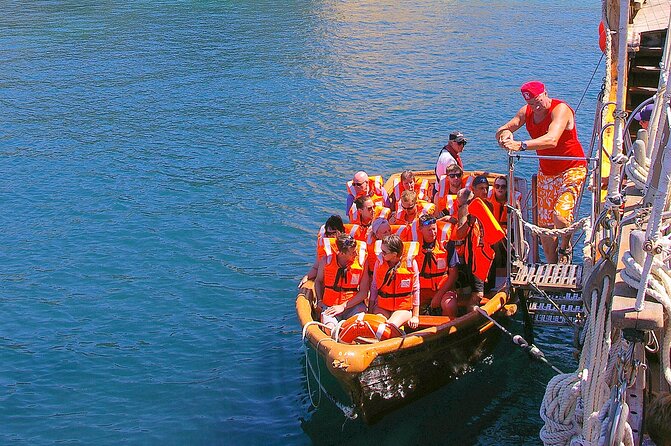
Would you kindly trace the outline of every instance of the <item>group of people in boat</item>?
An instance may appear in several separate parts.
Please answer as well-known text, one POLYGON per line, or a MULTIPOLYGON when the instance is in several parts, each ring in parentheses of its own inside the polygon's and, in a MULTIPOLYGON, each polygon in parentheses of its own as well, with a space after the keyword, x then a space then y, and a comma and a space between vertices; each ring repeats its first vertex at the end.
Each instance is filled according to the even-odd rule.
MULTIPOLYGON (((487 175, 465 175, 461 155, 468 141, 462 133, 455 131, 450 134, 448 142, 440 151, 435 169, 436 179, 433 184, 427 179, 416 178, 412 171, 406 170, 394 182, 392 191, 387 193, 382 176, 370 176, 364 171, 357 172, 347 184, 346 213, 350 223, 345 224, 340 216, 332 215, 320 229, 317 242, 317 260, 303 280, 314 279, 317 304, 321 312, 321 322, 330 330, 340 321, 360 313, 368 312, 384 316, 395 327, 418 328, 420 309, 427 314, 456 317, 459 306, 457 289, 471 288, 462 307, 479 305, 486 290, 495 287, 496 267, 505 267, 507 261, 504 241, 508 207, 508 177, 495 177, 492 185, 487 175)), ((561 101, 549 98, 542 83, 535 81, 522 85, 521 91, 526 103, 513 118, 496 131, 496 139, 501 147, 511 152, 533 150, 562 159, 541 159, 538 186, 538 209, 540 225, 551 228, 563 228, 571 223, 574 207, 586 175, 584 153, 577 136, 573 110, 561 101), (524 125, 533 139, 521 141, 514 140, 513 133, 524 125)), ((548 263, 556 263, 560 254, 565 259, 569 244, 544 236, 541 241, 548 263)), ((518 193, 512 200, 513 206, 520 206, 518 193)))

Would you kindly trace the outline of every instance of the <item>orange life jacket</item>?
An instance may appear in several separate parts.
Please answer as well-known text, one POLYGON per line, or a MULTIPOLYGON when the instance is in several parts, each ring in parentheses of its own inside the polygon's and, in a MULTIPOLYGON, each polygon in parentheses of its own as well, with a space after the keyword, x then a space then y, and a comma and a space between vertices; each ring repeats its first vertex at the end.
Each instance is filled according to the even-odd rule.
POLYGON ((438 195, 438 202, 436 203, 437 209, 442 212, 443 210, 447 210, 447 215, 456 216, 458 211, 459 206, 456 194, 450 194, 444 195, 440 192, 436 195, 438 195))
POLYGON ((342 304, 354 297, 358 291, 367 257, 367 252, 365 243, 357 241, 357 255, 352 264, 342 268, 338 266, 337 257, 337 253, 333 253, 327 256, 324 269, 324 289, 323 302, 326 306, 330 306, 342 304))
MULTIPOLYGON (((432 215, 435 210, 435 204, 424 201, 417 201, 417 212, 414 220, 417 220, 420 216, 425 214, 432 215)), ((407 212, 404 208, 400 207, 394 214, 396 224, 410 224, 413 222, 406 220, 407 216, 407 212)))
MULTIPOLYGON (((335 247, 335 238, 328 238, 324 237, 325 233, 325 228, 322 224, 317 237, 317 260, 321 260, 324 256, 328 254, 325 250, 327 244, 334 253, 337 249, 335 247)), ((350 224, 344 224, 345 233, 350 235, 357 240, 364 241, 367 232, 367 228, 364 228, 358 225, 350 224)))
POLYGON ((482 225, 483 231, 483 235, 485 243, 492 245, 504 238, 506 234, 501 227, 489 208, 481 198, 474 198, 468 206, 468 210, 469 214, 477 218, 482 225))
POLYGON ((403 334, 398 329, 392 325, 387 323, 387 319, 382 315, 360 313, 351 317, 342 323, 340 327, 337 331, 337 336, 336 341, 352 344, 357 342, 360 338, 384 340, 403 334))
MULTIPOLYGON (((445 193, 449 194, 449 185, 448 174, 440 176, 438 183, 436 187, 437 193, 445 193)), ((461 181, 461 188, 467 188, 472 190, 472 184, 474 180, 474 176, 470 175, 463 175, 461 181)))
MULTIPOLYGON (((366 241, 368 252, 369 269, 369 273, 373 274, 375 264, 379 255, 381 252, 381 240, 377 240, 373 237, 372 230, 368 234, 366 241)), ((399 236, 402 241, 412 241, 410 240, 406 240, 406 237, 409 237, 410 233, 407 229, 408 227, 404 225, 390 225, 391 229, 391 233, 399 236)))
MULTIPOLYGON (((375 207, 385 207, 385 196, 383 195, 374 194, 370 196, 371 201, 372 200, 375 207)), ((348 216, 351 211, 351 207, 355 206, 353 202, 351 206, 350 205, 350 210, 348 210, 348 216)))
POLYGON ((471 175, 466 176, 462 177, 462 188, 467 188, 471 190, 473 190, 473 182, 475 178, 475 176, 471 175))
MULTIPOLYGON (((417 200, 428 200, 428 195, 429 183, 427 179, 420 181, 415 181, 414 190, 417 196, 417 200)), ((394 179, 394 187, 393 191, 395 199, 396 205, 396 210, 398 210, 400 205, 401 198, 401 194, 406 190, 404 185, 399 176, 394 179)))
MULTIPOLYGON (((495 218, 500 224, 503 228, 507 226, 507 219, 508 213, 506 203, 501 203, 496 200, 493 189, 489 191, 487 199, 492 206, 492 213, 495 218)), ((515 191, 515 196, 514 200, 516 204, 521 201, 521 194, 519 191, 515 191)))
POLYGON ((412 241, 415 242, 419 242, 421 238, 421 234, 419 231, 419 220, 415 219, 411 224, 397 225, 392 226, 398 226, 402 228, 395 232, 400 237, 403 242, 408 242, 412 241))
POLYGON ((448 252, 442 246, 442 245, 437 239, 430 250, 423 247, 420 249, 416 259, 419 269, 419 274, 420 288, 425 289, 437 290, 440 282, 447 271, 449 263, 448 252))
POLYGON ((413 262, 419 250, 419 244, 416 242, 404 242, 404 251, 399 263, 392 268, 390 268, 387 262, 383 260, 381 252, 376 265, 374 274, 378 291, 378 299, 377 304, 379 307, 389 311, 404 310, 411 310, 413 301, 413 286, 415 271, 413 262))
POLYGON ((465 260, 471 268, 472 273, 482 281, 486 281, 494 258, 494 251, 491 246, 501 240, 506 234, 496 220, 487 206, 480 198, 476 198, 470 203, 468 208, 470 217, 475 218, 470 224, 469 233, 466 238, 465 260))
POLYGON ((444 221, 437 221, 437 241, 442 244, 453 239, 453 234, 454 228, 452 224, 448 222, 444 221))
MULTIPOLYGON (((391 210, 387 207, 375 205, 373 219, 374 220, 377 218, 384 218, 388 220, 391 215, 391 210)), ((353 202, 348 214, 349 218, 351 224, 361 224, 360 219, 360 211, 353 202)))
MULTIPOLYGON (((379 176, 370 176, 368 181, 369 183, 369 191, 376 195, 380 197, 384 196, 383 190, 384 186, 384 182, 383 177, 378 175, 379 176)), ((353 181, 351 180, 347 182, 347 188, 348 194, 353 196, 356 200, 361 194, 357 195, 357 192, 353 185, 353 181)))

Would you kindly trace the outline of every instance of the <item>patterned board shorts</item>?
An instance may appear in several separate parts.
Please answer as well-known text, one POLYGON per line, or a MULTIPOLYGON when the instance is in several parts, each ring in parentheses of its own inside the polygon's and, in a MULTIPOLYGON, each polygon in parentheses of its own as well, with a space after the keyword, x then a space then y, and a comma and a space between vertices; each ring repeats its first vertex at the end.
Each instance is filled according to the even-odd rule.
POLYGON ((545 175, 541 172, 538 173, 538 218, 539 226, 546 227, 554 227, 553 215, 555 213, 572 223, 574 216, 574 208, 583 183, 586 177, 586 167, 575 167, 567 170, 561 174, 557 175, 545 175))

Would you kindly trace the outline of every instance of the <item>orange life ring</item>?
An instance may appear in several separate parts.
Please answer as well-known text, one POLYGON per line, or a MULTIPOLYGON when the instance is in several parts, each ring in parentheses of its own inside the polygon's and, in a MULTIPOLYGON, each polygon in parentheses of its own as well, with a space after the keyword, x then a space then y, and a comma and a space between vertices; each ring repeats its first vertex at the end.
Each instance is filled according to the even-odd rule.
POLYGON ((387 319, 381 315, 373 314, 360 313, 349 318, 342 323, 337 333, 337 341, 350 344, 354 343, 359 338, 368 338, 372 339, 385 340, 393 337, 398 336, 398 329, 392 325, 387 323, 387 319))

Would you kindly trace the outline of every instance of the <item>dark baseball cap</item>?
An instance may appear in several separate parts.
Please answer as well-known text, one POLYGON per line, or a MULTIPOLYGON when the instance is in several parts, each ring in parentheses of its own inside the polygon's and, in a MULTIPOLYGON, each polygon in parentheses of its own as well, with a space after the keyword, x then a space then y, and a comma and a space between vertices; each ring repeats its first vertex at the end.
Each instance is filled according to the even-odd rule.
POLYGON ((489 187, 489 184, 487 176, 483 175, 479 175, 477 176, 476 176, 472 184, 473 186, 474 187, 480 184, 487 184, 489 187))
POLYGON ((453 131, 455 132, 450 133, 449 138, 450 141, 455 141, 458 143, 462 143, 466 144, 467 140, 462 133, 458 131, 453 131))

